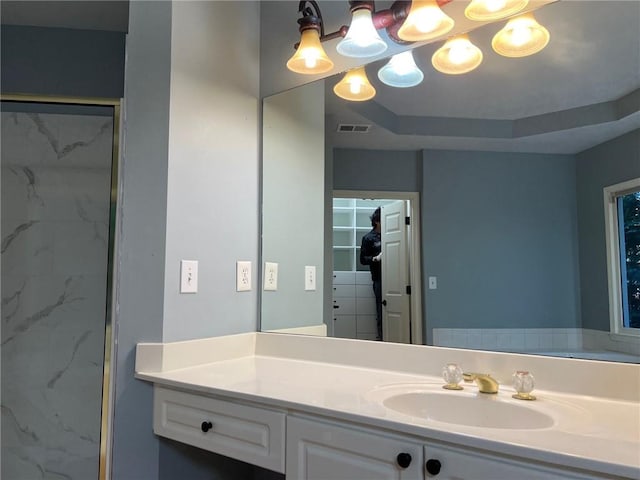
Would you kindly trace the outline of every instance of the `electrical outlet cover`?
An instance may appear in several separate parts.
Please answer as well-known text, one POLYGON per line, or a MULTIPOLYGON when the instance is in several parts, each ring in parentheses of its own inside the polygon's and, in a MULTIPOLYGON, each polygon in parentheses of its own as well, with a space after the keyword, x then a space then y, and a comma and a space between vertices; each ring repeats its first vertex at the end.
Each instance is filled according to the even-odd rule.
POLYGON ((305 291, 316 291, 316 266, 305 266, 305 291))
POLYGON ((264 277, 264 291, 277 291, 278 275, 278 264, 271 262, 265 262, 264 277))
POLYGON ((237 281, 236 289, 238 292, 251 290, 251 261, 237 261, 236 264, 237 269, 236 274, 236 283, 237 281))

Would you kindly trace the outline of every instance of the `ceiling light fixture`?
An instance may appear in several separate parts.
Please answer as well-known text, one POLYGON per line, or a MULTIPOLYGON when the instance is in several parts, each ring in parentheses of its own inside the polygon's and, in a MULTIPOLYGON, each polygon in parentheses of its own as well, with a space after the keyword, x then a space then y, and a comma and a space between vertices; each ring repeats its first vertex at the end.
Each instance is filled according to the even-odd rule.
POLYGON ((462 34, 451 38, 439 49, 432 55, 432 64, 436 70, 446 74, 462 74, 470 72, 479 66, 483 59, 482 51, 476 46, 472 44, 466 34, 462 34))
POLYGON ((337 51, 342 55, 349 57, 355 57, 359 58, 376 56, 382 53, 387 49, 387 45, 378 33, 373 23, 372 14, 374 7, 374 1, 350 1, 352 20, 346 36, 336 47, 337 51))
MULTIPOLYGON (((428 3, 443 15, 438 6, 446 4, 453 0, 437 0, 421 1, 397 0, 387 9, 375 11, 375 1, 349 0, 352 21, 350 27, 344 25, 334 32, 324 34, 324 22, 317 2, 313 0, 301 0, 297 11, 303 15, 298 20, 301 41, 295 45, 296 52, 287 63, 287 67, 296 73, 311 74, 325 73, 333 68, 333 63, 321 47, 322 42, 338 38, 345 38, 336 46, 339 54, 354 57, 377 56, 386 50, 388 44, 378 35, 378 30, 385 29, 389 39, 400 44, 409 43, 416 40, 403 39, 397 34, 415 5, 428 3)), ((423 28, 427 28, 420 22, 423 28)))
POLYGON ((286 65, 288 69, 294 72, 304 74, 318 74, 330 71, 334 65, 330 58, 327 56, 320 42, 321 36, 324 36, 324 27, 322 17, 318 6, 315 1, 307 2, 312 6, 306 6, 306 2, 300 2, 299 11, 303 16, 298 21, 301 39, 293 56, 288 60, 286 65))
POLYGON ((454 21, 441 10, 436 0, 413 0, 407 17, 398 31, 398 37, 403 40, 411 42, 418 41, 423 41, 435 38, 445 34, 451 30, 454 25, 454 21))
POLYGON ((394 87, 404 88, 416 86, 422 82, 424 78, 424 74, 417 66, 414 59, 412 50, 408 50, 399 54, 394 55, 387 64, 382 67, 378 72, 378 78, 385 84, 394 87))
POLYGON ((346 100, 353 101, 364 101, 375 97, 376 91, 369 81, 364 67, 359 67, 348 71, 340 82, 335 85, 333 90, 336 95, 346 100))
POLYGON ((528 4, 530 0, 472 0, 466 8, 464 12, 466 17, 472 20, 479 21, 490 21, 502 19, 508 17, 517 13, 524 9, 528 4))
POLYGON ((548 44, 550 37, 548 30, 538 23, 531 12, 511 19, 507 23, 504 28, 493 37, 492 46, 497 53, 506 57, 522 57, 534 54, 540 51, 548 44))

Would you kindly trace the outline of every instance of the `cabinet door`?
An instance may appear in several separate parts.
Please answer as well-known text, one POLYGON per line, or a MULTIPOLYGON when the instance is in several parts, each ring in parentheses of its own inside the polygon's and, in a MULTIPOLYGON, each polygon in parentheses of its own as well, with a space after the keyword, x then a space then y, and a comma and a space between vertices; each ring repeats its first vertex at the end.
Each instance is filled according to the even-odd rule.
POLYGON ((356 285, 369 285, 371 288, 372 282, 371 274, 369 271, 367 266, 367 271, 363 271, 355 272, 355 281, 356 285))
POLYGON ((504 479, 525 480, 594 480, 598 477, 569 470, 559 469, 543 466, 535 463, 521 462, 482 453, 471 450, 441 445, 427 444, 424 451, 425 465, 425 478, 439 480, 500 480, 504 479))
POLYGON ((333 271, 333 284, 336 285, 346 284, 347 285, 351 285, 356 283, 356 279, 355 272, 349 271, 333 271))
POLYGON ((346 285, 336 284, 332 286, 333 290, 333 299, 350 298, 356 298, 356 290, 355 285, 346 285))
POLYGON ((154 432, 158 435, 175 440, 278 472, 284 472, 285 413, 213 398, 200 394, 193 394, 155 386, 154 391, 154 432))
POLYGON ((375 313, 374 315, 363 315, 357 314, 356 326, 358 335, 358 338, 361 338, 361 335, 367 335, 369 334, 373 335, 373 339, 375 339, 377 332, 377 326, 375 313))
POLYGON ((334 315, 356 315, 356 299, 353 297, 333 297, 333 311, 334 315))
POLYGON ((381 436, 379 432, 353 428, 347 428, 332 424, 295 417, 289 417, 287 423, 286 480, 418 480, 423 478, 422 446, 402 437, 381 436), (405 467, 399 465, 399 460, 405 467))
POLYGON ((356 315, 334 315, 334 323, 333 336, 340 338, 356 338, 356 315))

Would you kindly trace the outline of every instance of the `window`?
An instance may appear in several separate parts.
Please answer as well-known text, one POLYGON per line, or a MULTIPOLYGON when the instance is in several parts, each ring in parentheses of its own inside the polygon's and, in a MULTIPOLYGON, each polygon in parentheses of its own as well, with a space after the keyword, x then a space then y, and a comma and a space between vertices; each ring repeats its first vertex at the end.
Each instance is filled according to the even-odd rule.
POLYGON ((609 291, 609 303, 611 327, 611 331, 614 335, 629 336, 640 336, 640 178, 604 188, 605 213, 607 236, 607 260, 609 291))

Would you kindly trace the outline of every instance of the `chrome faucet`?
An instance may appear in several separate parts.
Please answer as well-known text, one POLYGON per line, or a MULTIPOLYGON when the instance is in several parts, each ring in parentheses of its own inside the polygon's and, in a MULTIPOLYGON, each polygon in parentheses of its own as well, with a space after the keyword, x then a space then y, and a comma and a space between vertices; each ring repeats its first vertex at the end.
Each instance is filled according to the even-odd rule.
POLYGON ((464 381, 468 383, 474 381, 475 381, 478 386, 480 393, 493 394, 498 393, 499 383, 493 378, 489 374, 473 373, 463 373, 463 377, 464 381))

